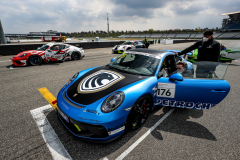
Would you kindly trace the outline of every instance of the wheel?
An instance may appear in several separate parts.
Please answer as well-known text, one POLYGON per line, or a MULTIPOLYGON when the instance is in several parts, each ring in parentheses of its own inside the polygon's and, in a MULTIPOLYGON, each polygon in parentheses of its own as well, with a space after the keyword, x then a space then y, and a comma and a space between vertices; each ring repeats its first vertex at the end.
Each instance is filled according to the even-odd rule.
POLYGON ((37 55, 34 55, 28 58, 30 59, 28 60, 31 65, 40 65, 42 62, 42 58, 41 57, 37 55))
POLYGON ((77 60, 81 59, 81 54, 78 52, 72 52, 71 58, 73 59, 71 60, 77 60))
POLYGON ((139 128, 143 126, 143 125, 146 121, 148 117, 151 110, 152 104, 152 100, 150 96, 146 95, 143 96, 137 100, 137 101, 133 106, 127 118, 126 128, 130 130, 138 129, 139 128))

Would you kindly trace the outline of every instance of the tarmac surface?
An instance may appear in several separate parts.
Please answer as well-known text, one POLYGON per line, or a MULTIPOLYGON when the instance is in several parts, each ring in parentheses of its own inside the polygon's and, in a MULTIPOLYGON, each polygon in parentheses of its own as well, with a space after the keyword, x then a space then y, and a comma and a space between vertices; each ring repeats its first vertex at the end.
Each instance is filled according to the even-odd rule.
MULTIPOLYGON (((215 159, 219 160, 224 159, 233 160, 240 159, 240 106, 240 76, 240 59, 231 63, 230 62, 225 78, 232 87, 227 97, 215 107, 208 110, 195 110, 175 108, 173 112, 168 116, 151 132, 146 136, 131 150, 128 149, 143 136, 149 129, 169 112, 173 108, 159 106, 152 112, 144 126, 137 130, 129 132, 112 142, 105 144, 100 144, 85 142, 75 138, 72 134, 65 129, 59 120, 54 110, 48 110, 44 113, 48 121, 62 144, 72 159, 110 159, 153 159, 159 160, 172 159, 185 159, 189 160, 198 159, 215 159)), ((85 50, 85 57, 77 61, 67 61, 63 63, 55 63, 43 64, 38 66, 18 67, 13 67, 10 58, 13 56, 0 56, 0 116, 0 159, 54 159, 32 115, 30 111, 49 104, 37 89, 45 87, 56 97, 59 91, 76 72, 92 67, 102 65, 109 63, 111 58, 119 56, 111 53, 111 48, 102 48, 100 49, 91 49, 85 50)), ((189 46, 194 43, 184 43, 167 45, 159 44, 150 45, 150 49, 176 49, 181 50, 189 46)), ((227 45, 227 47, 234 46, 240 46, 240 40, 219 40, 219 42, 227 45)))

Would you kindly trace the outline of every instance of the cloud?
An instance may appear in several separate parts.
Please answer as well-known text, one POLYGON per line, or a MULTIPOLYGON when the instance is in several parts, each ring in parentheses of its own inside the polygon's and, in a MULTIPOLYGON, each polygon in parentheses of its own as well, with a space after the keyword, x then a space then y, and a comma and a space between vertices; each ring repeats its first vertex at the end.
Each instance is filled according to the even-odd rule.
POLYGON ((74 32, 102 30, 107 30, 107 13, 109 14, 110 22, 110 30, 147 30, 151 28, 157 30, 161 30, 177 28, 184 29, 188 28, 193 29, 200 27, 204 28, 221 27, 221 20, 225 17, 220 14, 231 12, 239 11, 240 1, 232 0, 224 1, 214 0, 210 1, 206 0, 184 0, 186 1, 172 0, 165 1, 157 0, 148 1, 144 0, 120 0, 90 0, 86 1, 82 0, 20 0, 1 0, 0 3, 1 17, 0 17, 5 33, 27 33, 33 31, 39 31, 54 30, 66 32, 74 32))

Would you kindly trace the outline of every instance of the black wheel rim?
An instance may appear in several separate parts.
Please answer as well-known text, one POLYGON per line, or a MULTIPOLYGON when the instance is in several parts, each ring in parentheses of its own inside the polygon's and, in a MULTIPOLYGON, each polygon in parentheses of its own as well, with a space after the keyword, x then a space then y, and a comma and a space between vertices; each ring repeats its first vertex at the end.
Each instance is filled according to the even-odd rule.
POLYGON ((145 122, 148 117, 148 116, 150 112, 151 105, 151 101, 150 97, 144 97, 140 98, 134 106, 133 109, 133 118, 131 124, 133 129, 136 129, 142 126, 145 122))
POLYGON ((37 65, 41 63, 41 58, 36 56, 32 57, 31 58, 31 62, 33 65, 37 65))
POLYGON ((76 60, 80 59, 80 55, 78 53, 74 53, 73 56, 74 59, 76 60))

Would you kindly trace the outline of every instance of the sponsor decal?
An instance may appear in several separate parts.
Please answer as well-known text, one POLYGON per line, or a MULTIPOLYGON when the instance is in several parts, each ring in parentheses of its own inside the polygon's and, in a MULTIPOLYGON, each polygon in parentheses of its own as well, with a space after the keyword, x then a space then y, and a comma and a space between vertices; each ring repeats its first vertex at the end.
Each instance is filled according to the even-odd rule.
POLYGON ((108 132, 109 135, 112 135, 117 133, 125 129, 125 126, 122 127, 113 131, 108 132))
POLYGON ((175 98, 175 96, 176 84, 174 83, 162 83, 158 82, 157 97, 162 97, 171 98, 175 98))
POLYGON ((86 77, 79 83, 78 88, 78 93, 87 94, 101 91, 106 89, 116 83, 120 81, 125 78, 124 76, 116 72, 112 71, 104 70, 100 70, 86 77))
POLYGON ((80 127, 78 125, 74 124, 74 126, 78 129, 76 130, 81 131, 80 127))
POLYGON ((204 109, 209 109, 215 106, 217 104, 206 103, 196 102, 198 103, 191 102, 179 101, 164 99, 160 99, 156 100, 155 106, 156 105, 160 105, 173 107, 184 108, 193 109, 193 108, 201 110, 204 109))
POLYGON ((125 122, 119 125, 114 127, 108 128, 108 132, 111 132, 120 128, 124 127, 125 129, 125 122))
POLYGON ((81 117, 76 117, 79 118, 80 120, 84 120, 91 121, 98 123, 103 121, 94 120, 92 119, 88 119, 81 117))
POLYGON ((86 109, 82 112, 85 112, 97 114, 97 110, 94 110, 86 109))

